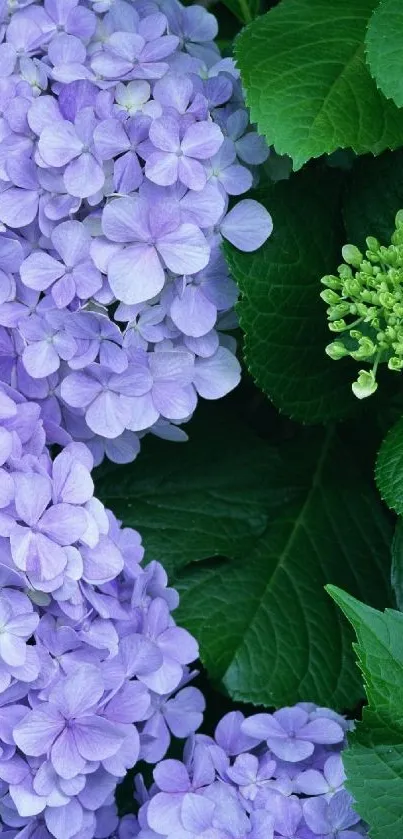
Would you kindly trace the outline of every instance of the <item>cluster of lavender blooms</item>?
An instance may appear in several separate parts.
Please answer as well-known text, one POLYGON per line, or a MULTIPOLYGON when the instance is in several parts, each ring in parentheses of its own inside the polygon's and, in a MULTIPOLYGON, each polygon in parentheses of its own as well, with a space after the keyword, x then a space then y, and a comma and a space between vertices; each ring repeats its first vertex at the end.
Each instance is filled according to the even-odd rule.
POLYGON ((96 811, 113 801, 115 786, 139 758, 155 763, 166 755, 171 733, 184 738, 200 726, 205 703, 200 692, 188 684, 192 676, 187 665, 198 657, 197 644, 187 631, 176 626, 170 612, 178 604, 177 592, 167 587, 167 576, 155 560, 142 569, 143 551, 138 533, 130 528, 122 529, 116 519, 93 495, 92 455, 83 443, 70 443, 52 461, 48 449, 39 406, 4 384, 0 385, 0 815, 4 839, 92 839, 96 830, 96 811))
POLYGON ((127 815, 119 822, 114 807, 105 807, 97 836, 124 839, 245 839, 360 839, 368 833, 353 808, 351 795, 344 789, 345 778, 341 755, 345 742, 345 733, 353 725, 332 710, 309 703, 299 703, 293 707, 285 707, 271 714, 258 714, 245 718, 239 710, 228 714, 218 723, 214 738, 199 734, 191 736, 185 745, 183 762, 168 759, 159 763, 154 770, 154 783, 148 793, 139 776, 136 780, 136 799, 141 804, 138 817, 127 815))
POLYGON ((231 311, 237 294, 221 251, 222 236, 244 251, 257 249, 271 233, 271 217, 260 204, 247 198, 232 206, 233 199, 250 189, 257 166, 269 155, 264 140, 250 127, 237 71, 231 59, 222 59, 213 41, 217 33, 216 19, 201 6, 183 7, 175 0, 45 0, 41 2, 0 0, 0 379, 39 404, 49 442, 85 441, 98 464, 105 454, 117 462, 130 462, 139 451, 139 439, 147 430, 169 439, 187 439, 179 425, 191 417, 199 396, 212 400, 224 395, 239 383, 239 370, 233 338, 224 332, 235 324, 231 311))

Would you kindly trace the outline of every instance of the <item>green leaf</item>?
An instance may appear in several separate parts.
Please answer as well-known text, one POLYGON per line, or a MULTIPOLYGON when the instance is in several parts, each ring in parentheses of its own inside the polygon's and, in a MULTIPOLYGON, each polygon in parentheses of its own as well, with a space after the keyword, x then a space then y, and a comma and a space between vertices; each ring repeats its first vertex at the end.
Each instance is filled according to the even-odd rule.
POLYGON ((383 442, 380 449, 377 460, 375 473, 377 485, 381 495, 386 504, 398 514, 403 515, 403 418, 400 418, 396 424, 390 429, 383 442))
POLYGON ((347 776, 346 787, 354 796, 356 810, 369 825, 369 834, 372 839, 401 839, 403 826, 403 614, 389 609, 382 613, 370 608, 339 589, 329 585, 328 591, 354 627, 358 641, 354 646, 364 678, 369 707, 364 709, 362 723, 358 723, 354 734, 349 737, 349 748, 342 754, 347 776))
POLYGON ((395 217, 398 210, 403 208, 403 149, 395 152, 387 152, 377 158, 369 157, 364 157, 356 161, 348 186, 343 211, 348 241, 355 244, 361 248, 365 248, 365 240, 368 235, 375 236, 383 244, 388 245, 395 226, 395 217))
POLYGON ((403 76, 402 72, 403 52, 403 8, 401 0, 382 0, 374 12, 369 22, 366 38, 367 61, 372 75, 381 91, 386 97, 394 100, 395 104, 399 107, 403 107, 403 76))
POLYGON ((350 647, 351 637, 324 592, 324 584, 330 580, 349 585, 355 592, 371 602, 379 604, 389 600, 389 557, 391 530, 380 503, 350 462, 353 456, 328 434, 321 442, 281 448, 281 472, 285 483, 295 487, 296 474, 301 474, 304 480, 296 498, 270 512, 265 532, 243 556, 220 562, 195 565, 181 571, 176 580, 181 596, 178 618, 199 640, 202 659, 213 681, 221 684, 234 700, 277 706, 309 697, 318 702, 340 707, 350 707, 361 697, 361 687, 353 666, 350 647))
POLYGON ((329 340, 325 305, 319 296, 321 290, 320 277, 333 271, 340 261, 344 235, 340 222, 339 193, 339 175, 325 168, 317 173, 309 170, 294 176, 288 181, 280 181, 259 197, 272 213, 274 226, 273 233, 264 246, 254 253, 244 254, 227 244, 225 250, 230 269, 242 293, 238 308, 240 324, 245 334, 244 354, 247 365, 260 388, 265 391, 280 410, 300 421, 314 423, 340 417, 356 408, 350 385, 351 374, 349 361, 333 362, 324 352, 329 340))
POLYGON ((159 559, 171 574, 171 583, 178 585, 183 600, 176 619, 193 632, 200 642, 202 659, 215 683, 237 699, 276 706, 308 697, 348 708, 360 695, 360 685, 351 653, 351 634, 322 588, 327 581, 348 585, 353 592, 377 606, 389 598, 389 555, 392 533, 381 502, 354 466, 354 456, 332 437, 297 429, 299 439, 276 447, 257 436, 237 416, 231 398, 225 405, 201 405, 196 419, 191 422, 189 443, 172 444, 149 437, 144 441, 141 458, 129 468, 108 464, 96 477, 96 494, 128 525, 140 529, 149 559, 159 559))
POLYGON ((386 149, 398 147, 402 143, 403 113, 378 90, 365 63, 364 42, 367 23, 379 0, 339 0, 335 4, 324 0, 283 0, 276 7, 244 29, 236 41, 235 52, 253 122, 280 154, 288 154, 293 158, 295 170, 300 168, 309 158, 332 152, 339 148, 351 148, 358 154, 369 152, 377 154, 386 149))
POLYGON ((225 5, 238 19, 243 24, 249 24, 256 18, 260 11, 260 0, 223 0, 225 5))
POLYGON ((391 580, 398 608, 403 612, 403 519, 399 518, 396 525, 394 537, 392 545, 392 561, 391 580))
POLYGON ((197 421, 191 423, 189 443, 174 444, 155 438, 146 438, 139 461, 124 468, 108 463, 96 477, 97 494, 127 526, 140 529, 148 560, 159 559, 171 576, 187 563, 217 556, 243 557, 266 528, 270 507, 284 504, 293 494, 298 483, 297 475, 288 488, 281 475, 281 459, 276 449, 267 446, 254 436, 227 410, 219 406, 199 406, 197 421))

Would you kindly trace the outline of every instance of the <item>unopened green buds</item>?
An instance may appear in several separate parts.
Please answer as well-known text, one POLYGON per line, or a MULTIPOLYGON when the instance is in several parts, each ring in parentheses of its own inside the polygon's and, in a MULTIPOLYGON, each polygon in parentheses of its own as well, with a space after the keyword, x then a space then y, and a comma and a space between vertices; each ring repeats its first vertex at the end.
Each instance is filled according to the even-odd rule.
POLYGON ((370 363, 371 369, 360 370, 357 379, 352 386, 354 394, 361 399, 373 394, 377 388, 376 374, 379 363, 385 363, 391 371, 400 372, 403 368, 403 209, 395 217, 395 228, 390 245, 384 246, 372 235, 366 239, 367 248, 364 254, 353 244, 344 245, 342 252, 344 263, 340 265, 336 274, 323 277, 321 281, 325 288, 320 295, 326 304, 330 331, 338 334, 337 339, 326 347, 326 352, 334 361, 349 356, 357 361, 370 363))

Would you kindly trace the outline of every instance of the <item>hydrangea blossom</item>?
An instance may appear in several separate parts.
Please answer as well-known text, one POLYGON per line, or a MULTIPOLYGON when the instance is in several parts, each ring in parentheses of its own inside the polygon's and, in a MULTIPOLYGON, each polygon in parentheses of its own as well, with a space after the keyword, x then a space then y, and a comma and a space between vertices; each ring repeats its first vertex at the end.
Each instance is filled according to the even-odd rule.
POLYGON ((0 329, 3 381, 39 405, 49 443, 60 442, 60 427, 65 442, 84 441, 98 464, 105 455, 118 462, 132 461, 139 449, 139 439, 148 431, 175 440, 187 439, 180 427, 194 412, 199 398, 218 399, 237 385, 240 371, 233 338, 224 332, 236 323, 228 317, 237 295, 221 252, 222 237, 248 252, 261 246, 271 232, 271 218, 263 206, 250 199, 232 203, 250 188, 269 152, 263 139, 250 127, 236 67, 230 58, 222 60, 214 43, 217 30, 216 18, 200 6, 185 8, 175 0, 113 0, 42 0, 26 1, 2 8, 0 43, 0 329))
POLYGON ((185 744, 183 761, 166 759, 154 768, 154 783, 147 793, 140 777, 136 779, 135 797, 140 805, 138 816, 126 816, 118 822, 113 804, 104 810, 103 818, 112 828, 109 834, 103 833, 100 821, 98 835, 131 839, 266 839, 360 839, 367 834, 366 828, 354 810, 352 798, 344 788, 344 775, 341 752, 345 744, 345 733, 353 725, 338 714, 310 703, 300 703, 293 707, 280 709, 272 714, 257 714, 247 718, 239 711, 230 712, 218 723, 214 738, 199 734, 191 736, 185 744))
POLYGON ((48 452, 40 406, 6 385, 0 384, 0 760, 0 816, 4 836, 91 839, 96 834, 96 812, 111 802, 116 785, 139 759, 158 761, 167 753, 171 733, 184 738, 200 726, 205 703, 200 692, 188 684, 193 676, 188 666, 198 657, 197 644, 187 631, 176 626, 171 613, 179 601, 175 591, 167 587, 167 576, 155 560, 142 569, 143 551, 139 535, 130 528, 122 529, 116 519, 93 495, 92 455, 84 443, 66 443, 53 460, 48 452))

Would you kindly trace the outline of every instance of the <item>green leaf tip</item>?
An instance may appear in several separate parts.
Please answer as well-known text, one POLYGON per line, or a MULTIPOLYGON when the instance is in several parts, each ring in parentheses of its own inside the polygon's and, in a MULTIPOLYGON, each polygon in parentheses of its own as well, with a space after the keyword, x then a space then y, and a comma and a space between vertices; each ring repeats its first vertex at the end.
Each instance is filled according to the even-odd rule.
POLYGON ((391 609, 381 612, 366 605, 335 586, 329 585, 325 589, 341 609, 354 628, 357 638, 354 648, 363 674, 368 703, 363 712, 363 719, 349 737, 349 746, 342 757, 347 776, 346 787, 354 797, 356 812, 368 823, 370 839, 401 839, 403 832, 403 665, 403 614, 391 609))
POLYGON ((353 394, 360 399, 367 398, 377 390, 376 374, 379 364, 386 364, 389 370, 399 373, 403 368, 403 211, 399 210, 395 218, 395 227, 389 246, 383 246, 373 235, 366 238, 366 249, 364 255, 354 244, 347 244, 342 249, 343 263, 339 266, 337 275, 325 275, 320 282, 326 287, 320 295, 327 305, 328 326, 331 332, 337 333, 337 339, 325 348, 326 354, 334 360, 349 356, 356 361, 371 364, 370 370, 360 369, 357 378, 352 384, 353 394))

